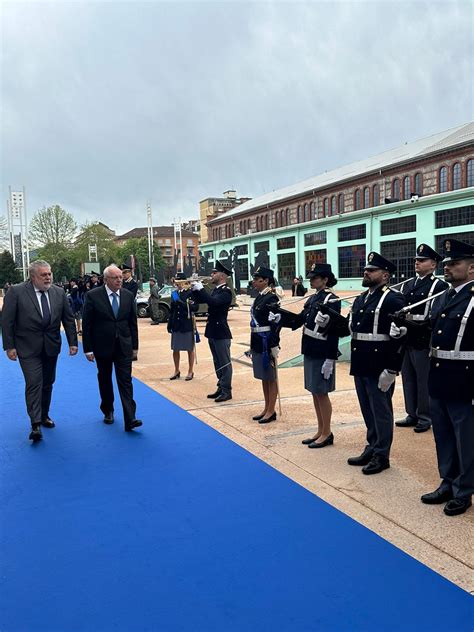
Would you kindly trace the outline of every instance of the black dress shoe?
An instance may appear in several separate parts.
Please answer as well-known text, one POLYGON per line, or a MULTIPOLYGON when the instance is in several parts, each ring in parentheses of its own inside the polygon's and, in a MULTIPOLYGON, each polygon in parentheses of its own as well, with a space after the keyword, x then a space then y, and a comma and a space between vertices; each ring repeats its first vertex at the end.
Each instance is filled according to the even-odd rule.
POLYGON ((430 430, 431 426, 431 424, 427 423, 422 423, 418 422, 416 426, 413 429, 415 433, 422 433, 427 431, 430 430))
POLYGON ((471 496, 467 497, 455 498, 447 502, 444 508, 444 513, 449 516, 453 516, 463 514, 472 504, 471 496))
POLYGON ((215 399, 219 396, 220 396, 222 391, 219 388, 217 391, 211 394, 208 394, 207 397, 209 399, 215 399))
POLYGON ((358 466, 362 466, 366 465, 371 461, 373 453, 372 449, 368 445, 366 447, 361 455, 357 457, 352 457, 348 458, 347 463, 350 465, 358 466))
POLYGON ((172 380, 175 380, 180 378, 180 371, 179 371, 168 379, 172 380))
POLYGON ((42 420, 41 425, 47 428, 54 428, 55 426, 55 422, 48 417, 44 420, 42 420))
POLYGON ((216 397, 214 401, 218 403, 227 401, 232 399, 232 395, 229 393, 230 394, 225 394, 221 393, 216 397))
POLYGON ((418 422, 417 419, 410 416, 407 416, 405 420, 396 421, 395 424, 398 427, 412 427, 416 426, 418 422))
POLYGON ((267 418, 263 418, 263 417, 257 422, 260 424, 264 424, 269 423, 276 420, 277 419, 277 415, 275 411, 271 416, 267 418))
POLYGON ((264 414, 259 414, 261 415, 256 415, 251 418, 256 421, 257 421, 261 420, 264 416, 264 414))
POLYGON ((314 441, 308 445, 308 448, 322 448, 331 445, 333 445, 334 441, 334 437, 332 432, 325 440, 320 443, 318 443, 314 441))
POLYGON ((316 438, 312 437, 314 438, 310 438, 302 440, 302 444, 304 445, 308 445, 316 441, 318 437, 316 438))
POLYGON ((139 427, 143 425, 143 423, 142 421, 138 419, 135 419, 130 422, 125 424, 125 431, 130 432, 128 431, 132 431, 135 428, 139 427))
POLYGON ((430 493, 425 494, 421 496, 421 501, 425 504, 440 504, 445 503, 453 498, 453 494, 451 488, 442 485, 434 491, 430 493))
POLYGON ((32 429, 29 435, 29 440, 36 442, 40 441, 42 438, 42 436, 40 424, 36 424, 32 426, 32 429))
POLYGON ((371 460, 367 465, 362 468, 362 472, 366 475, 377 474, 390 467, 389 459, 380 455, 374 455, 371 460))
POLYGON ((111 412, 106 414, 105 413, 103 421, 104 423, 109 425, 114 423, 114 416, 113 412, 111 412))

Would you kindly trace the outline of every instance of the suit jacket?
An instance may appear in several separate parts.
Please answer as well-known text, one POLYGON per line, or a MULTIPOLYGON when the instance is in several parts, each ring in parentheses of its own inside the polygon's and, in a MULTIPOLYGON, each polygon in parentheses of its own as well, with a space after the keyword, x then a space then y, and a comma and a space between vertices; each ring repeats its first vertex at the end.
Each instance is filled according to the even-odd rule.
POLYGON ((97 358, 105 358, 110 357, 114 354, 116 342, 120 345, 122 353, 126 356, 132 356, 132 351, 138 349, 138 331, 134 297, 132 293, 125 289, 121 288, 120 293, 120 304, 117 319, 114 315, 105 285, 89 291, 86 296, 83 313, 82 329, 83 333, 83 348, 85 353, 93 352, 97 358))
POLYGON ((18 357, 26 359, 41 355, 43 351, 49 356, 54 356, 60 354, 61 344, 60 326, 63 324, 69 346, 78 346, 75 322, 65 293, 62 288, 52 285, 48 291, 51 315, 50 324, 44 329, 41 312, 34 287, 30 280, 23 283, 11 287, 4 299, 2 324, 3 344, 4 349, 16 349, 18 357))
POLYGON ((219 339, 231 339, 232 337, 227 321, 228 312, 232 301, 232 291, 226 284, 216 288, 209 294, 205 289, 194 291, 193 294, 197 302, 204 302, 208 304, 208 320, 206 325, 205 334, 206 338, 219 339))

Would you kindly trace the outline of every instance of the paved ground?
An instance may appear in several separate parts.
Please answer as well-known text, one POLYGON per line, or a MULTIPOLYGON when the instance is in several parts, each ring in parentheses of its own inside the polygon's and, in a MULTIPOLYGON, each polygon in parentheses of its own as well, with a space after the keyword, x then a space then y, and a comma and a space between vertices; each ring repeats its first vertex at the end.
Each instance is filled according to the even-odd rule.
MULTIPOLYGON (((234 359, 233 400, 219 405, 206 398, 206 394, 216 390, 211 356, 204 335, 198 347, 198 362, 193 380, 186 383, 183 379, 170 381, 173 370, 169 336, 165 325, 150 326, 148 318, 139 320, 140 336, 139 360, 134 366, 134 375, 154 389, 320 497, 466 590, 474 592, 472 540, 473 510, 462 516, 449 518, 444 515, 440 506, 424 506, 419 499, 421 494, 436 488, 439 482, 432 431, 417 435, 410 429, 396 429, 390 469, 376 476, 367 477, 361 474, 360 469, 346 465, 347 456, 358 455, 365 444, 365 430, 347 363, 339 362, 337 370, 337 390, 332 396, 335 445, 319 450, 308 450, 300 441, 315 432, 315 418, 311 395, 303 389, 303 367, 280 369, 282 416, 274 423, 263 426, 251 420, 252 415, 262 412, 261 382, 254 380, 250 366, 243 355, 249 343, 249 306, 243 298, 239 308, 231 312, 229 321, 234 337, 231 353, 234 359)), ((280 363, 299 354, 301 332, 282 331, 280 363)), ((401 385, 398 380, 393 402, 397 419, 404 416, 401 385)), ((188 366, 182 353, 181 373, 185 374, 188 366)), ((198 329, 203 334, 205 319, 199 319, 198 329)), ((298 303, 289 308, 296 311, 303 303, 298 303)), ((315 547, 320 544, 314 533, 315 547)), ((284 299, 289 307, 291 299, 284 299)))

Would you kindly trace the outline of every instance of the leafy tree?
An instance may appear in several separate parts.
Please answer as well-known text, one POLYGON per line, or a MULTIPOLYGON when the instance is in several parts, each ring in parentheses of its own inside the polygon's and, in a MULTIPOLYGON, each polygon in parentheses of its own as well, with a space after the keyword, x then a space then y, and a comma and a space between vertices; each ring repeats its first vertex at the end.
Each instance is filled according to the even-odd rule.
POLYGON ((73 215, 62 208, 58 204, 50 207, 39 210, 33 217, 30 223, 29 230, 29 238, 32 244, 39 246, 51 245, 64 246, 71 243, 77 228, 73 215))
POLYGON ((112 263, 120 263, 120 247, 114 242, 114 234, 101 224, 97 223, 87 223, 81 227, 81 233, 76 237, 74 250, 77 263, 89 261, 89 245, 97 245, 98 260, 102 269, 112 263))
POLYGON ((16 269, 16 265, 12 255, 9 251, 6 250, 0 253, 0 286, 3 287, 7 281, 11 283, 18 283, 21 279, 21 275, 20 271, 16 269))
MULTIPOLYGON (((149 279, 150 273, 148 246, 148 241, 146 237, 140 238, 130 238, 120 247, 121 262, 124 262, 130 255, 134 255, 137 260, 137 267, 136 272, 140 281, 145 281, 149 279)), ((159 248, 155 247, 154 249, 155 271, 162 268, 166 265, 159 248)))
POLYGON ((80 274, 80 267, 74 250, 70 247, 54 244, 46 244, 45 246, 39 249, 37 258, 40 259, 46 260, 51 266, 54 281, 62 281, 64 278, 69 279, 80 274))

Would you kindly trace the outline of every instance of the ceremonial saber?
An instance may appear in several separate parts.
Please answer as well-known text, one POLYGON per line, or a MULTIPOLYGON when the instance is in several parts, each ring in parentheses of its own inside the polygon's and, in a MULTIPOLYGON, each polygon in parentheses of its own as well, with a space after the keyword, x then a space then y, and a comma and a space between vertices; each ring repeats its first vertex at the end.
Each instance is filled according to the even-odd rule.
POLYGON ((274 357, 273 360, 274 360, 275 378, 276 378, 277 392, 279 411, 280 418, 282 415, 281 400, 279 383, 278 364, 277 358, 274 357))
MULTIPOLYGON (((333 299, 328 299, 327 303, 328 302, 346 301, 354 299, 358 297, 366 291, 365 289, 357 294, 346 297, 337 298, 333 299)), ((412 280, 416 277, 412 277, 396 284, 389 286, 391 288, 395 288, 402 285, 407 282, 412 280)))
POLYGON ((433 300, 438 297, 446 293, 449 289, 450 288, 448 288, 444 290, 431 296, 421 300, 413 304, 405 306, 398 311, 398 314, 402 313, 406 313, 409 312, 414 308, 421 305, 433 300))

